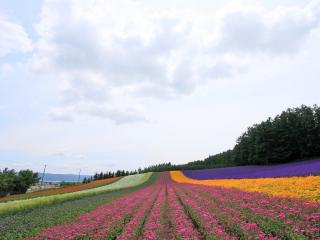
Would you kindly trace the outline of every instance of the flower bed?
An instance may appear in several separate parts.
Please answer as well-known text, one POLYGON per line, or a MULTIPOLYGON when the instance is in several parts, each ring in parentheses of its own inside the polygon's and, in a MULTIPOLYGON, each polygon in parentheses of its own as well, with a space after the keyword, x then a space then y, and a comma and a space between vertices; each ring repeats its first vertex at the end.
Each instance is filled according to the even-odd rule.
POLYGON ((241 179, 207 180, 197 180, 186 177, 181 171, 172 171, 171 176, 174 181, 181 183, 188 183, 200 185, 215 186, 220 186, 228 188, 236 188, 252 192, 258 192, 270 194, 275 196, 290 197, 298 198, 307 199, 314 201, 320 201, 320 176, 299 177, 279 178, 270 178, 248 179, 241 179))

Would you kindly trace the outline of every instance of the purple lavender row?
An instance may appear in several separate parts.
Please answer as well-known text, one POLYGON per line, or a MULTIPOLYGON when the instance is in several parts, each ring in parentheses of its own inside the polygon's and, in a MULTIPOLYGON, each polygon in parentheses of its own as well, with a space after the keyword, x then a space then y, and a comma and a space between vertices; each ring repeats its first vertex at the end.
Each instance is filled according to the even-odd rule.
POLYGON ((188 170, 182 171, 187 177, 200 180, 211 179, 231 179, 254 178, 265 178, 286 177, 299 176, 320 175, 320 158, 315 160, 310 160, 290 163, 273 165, 269 166, 241 166, 235 167, 219 168, 199 170, 188 170))

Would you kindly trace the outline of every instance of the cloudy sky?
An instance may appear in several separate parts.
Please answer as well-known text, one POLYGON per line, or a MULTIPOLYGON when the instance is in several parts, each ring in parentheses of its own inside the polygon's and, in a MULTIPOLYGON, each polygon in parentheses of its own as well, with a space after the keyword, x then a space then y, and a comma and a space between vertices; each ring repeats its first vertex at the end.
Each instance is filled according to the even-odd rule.
POLYGON ((99 170, 132 169, 162 162, 182 163, 203 158, 233 147, 237 138, 249 126, 279 113, 287 108, 320 103, 320 43, 320 1, 288 0, 243 1, 209 0, 135 0, 131 1, 111 0, 73 0, 41 1, 0 0, 0 167, 41 170, 44 164, 48 164, 48 172, 61 173, 77 173, 79 168, 88 175, 99 170))

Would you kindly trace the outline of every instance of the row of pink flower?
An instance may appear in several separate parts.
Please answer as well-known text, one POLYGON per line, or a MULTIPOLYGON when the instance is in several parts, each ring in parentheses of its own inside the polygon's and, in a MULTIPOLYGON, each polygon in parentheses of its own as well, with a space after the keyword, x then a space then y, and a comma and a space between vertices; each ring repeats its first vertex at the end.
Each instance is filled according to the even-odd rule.
POLYGON ((216 239, 238 239, 235 237, 233 237, 225 232, 223 227, 219 222, 216 216, 208 211, 208 209, 205 205, 201 205, 192 197, 188 194, 187 194, 180 189, 175 186, 175 190, 177 190, 180 198, 192 218, 195 220, 203 236, 204 235, 207 239, 211 236, 215 236, 216 239))
POLYGON ((217 204, 209 199, 199 195, 197 192, 183 191, 179 189, 179 194, 185 205, 189 206, 189 210, 195 219, 198 219, 198 225, 203 228, 203 234, 207 237, 214 236, 218 239, 236 239, 240 238, 245 239, 278 239, 271 236, 267 236, 257 224, 253 222, 248 222, 244 219, 242 219, 241 213, 234 209, 226 207, 223 205, 217 204))
POLYGON ((128 224, 124 227, 123 232, 116 238, 121 240, 128 239, 160 239, 164 237, 163 225, 162 221, 163 214, 162 210, 165 202, 165 184, 163 183, 169 179, 162 174, 154 187, 156 188, 158 193, 156 198, 151 198, 148 196, 146 196, 146 200, 143 205, 134 215, 128 224))
POLYGON ((148 196, 143 204, 124 227, 123 231, 122 232, 117 238, 118 240, 137 239, 137 238, 141 233, 141 231, 143 227, 144 222, 154 203, 155 199, 157 198, 158 194, 154 196, 148 196))
POLYGON ((81 215, 72 221, 63 224, 48 228, 43 231, 35 237, 29 238, 34 240, 39 239, 68 239, 72 240, 81 237, 86 237, 90 239, 102 239, 112 234, 117 234, 117 231, 113 231, 116 229, 121 229, 124 224, 142 207, 146 199, 145 196, 149 196, 152 200, 157 193, 157 189, 149 187, 130 194, 129 194, 111 202, 107 203, 88 213, 81 215))
POLYGON ((199 228, 202 233, 207 236, 215 235, 217 239, 235 239, 239 238, 252 239, 277 239, 281 238, 292 239, 320 239, 320 204, 297 199, 274 197, 258 193, 251 193, 235 189, 225 189, 225 188, 173 183, 174 188, 187 209, 192 217, 198 221, 199 228))
POLYGON ((148 215, 144 226, 142 235, 141 239, 151 239, 149 240, 156 239, 161 239, 163 238, 162 233, 163 235, 163 227, 161 221, 162 216, 161 215, 161 209, 165 199, 165 189, 163 186, 160 191, 159 195, 151 210, 150 214, 148 215))
MULTIPOLYGON (((221 195, 221 190, 211 188, 210 192, 213 198, 219 195, 224 198, 220 198, 224 205, 228 204, 242 211, 245 215, 246 219, 251 218, 255 218, 259 220, 265 219, 286 227, 285 229, 281 229, 275 234, 283 235, 287 234, 282 232, 285 231, 288 233, 288 238, 294 238, 289 235, 295 235, 301 238, 303 237, 299 233, 310 238, 320 237, 320 228, 319 224, 320 220, 320 204, 313 202, 291 198, 272 197, 268 195, 256 193, 249 193, 237 190, 228 191, 228 197, 221 195), (234 197, 238 197, 237 201, 234 201, 234 197)), ((202 191, 207 191, 205 187, 202 191)))
POLYGON ((167 188, 168 190, 168 197, 169 219, 171 219, 171 222, 173 227, 174 235, 176 239, 195 239, 193 240, 201 239, 201 235, 200 234, 194 226, 190 218, 187 216, 183 207, 180 203, 177 196, 172 187, 170 183, 167 188))
POLYGON ((192 239, 196 240, 201 238, 199 233, 194 226, 191 219, 187 215, 171 186, 170 186, 172 182, 168 173, 162 173, 159 182, 162 186, 162 189, 160 191, 159 196, 146 220, 146 222, 143 229, 143 233, 140 239, 147 239, 151 240, 156 239, 192 239))

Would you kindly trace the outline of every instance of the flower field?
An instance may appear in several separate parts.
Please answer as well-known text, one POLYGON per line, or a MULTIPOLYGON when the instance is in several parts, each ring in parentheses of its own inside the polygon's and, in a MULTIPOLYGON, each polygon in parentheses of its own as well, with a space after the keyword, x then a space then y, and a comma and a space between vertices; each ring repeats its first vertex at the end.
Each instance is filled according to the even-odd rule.
POLYGON ((65 186, 67 187, 49 189, 38 191, 23 194, 11 195, 10 195, 6 197, 0 198, 0 202, 4 202, 16 200, 27 199, 43 196, 46 196, 60 194, 74 192, 89 189, 100 187, 111 183, 116 181, 120 179, 120 177, 113 177, 115 178, 111 178, 93 181, 89 183, 70 186, 65 186))
POLYGON ((180 171, 172 171, 171 175, 174 181, 181 183, 188 183, 200 185, 215 186, 219 186, 229 188, 236 188, 247 191, 254 192, 258 192, 270 194, 275 196, 290 197, 298 198, 307 199, 314 201, 320 201, 320 176, 297 177, 279 178, 268 178, 246 179, 230 179, 208 180, 200 180, 192 179, 187 177, 180 171))
POLYGON ((267 194, 243 191, 238 189, 182 183, 178 183, 172 180, 169 173, 162 173, 155 183, 126 194, 99 206, 92 210, 81 214, 67 221, 46 228, 34 234, 29 234, 28 240, 49 239, 161 239, 261 239, 320 239, 320 203, 294 198, 275 197, 267 194))
POLYGON ((5 214, 10 212, 14 212, 36 207, 41 206, 48 205, 59 202, 68 201, 92 195, 97 195, 109 191, 113 191, 136 186, 141 184, 147 181, 150 177, 152 173, 146 173, 144 174, 138 174, 134 175, 126 176, 115 182, 110 184, 95 188, 87 189, 79 191, 61 194, 39 197, 28 199, 18 200, 5 202, 0 204, 0 214, 5 214))

